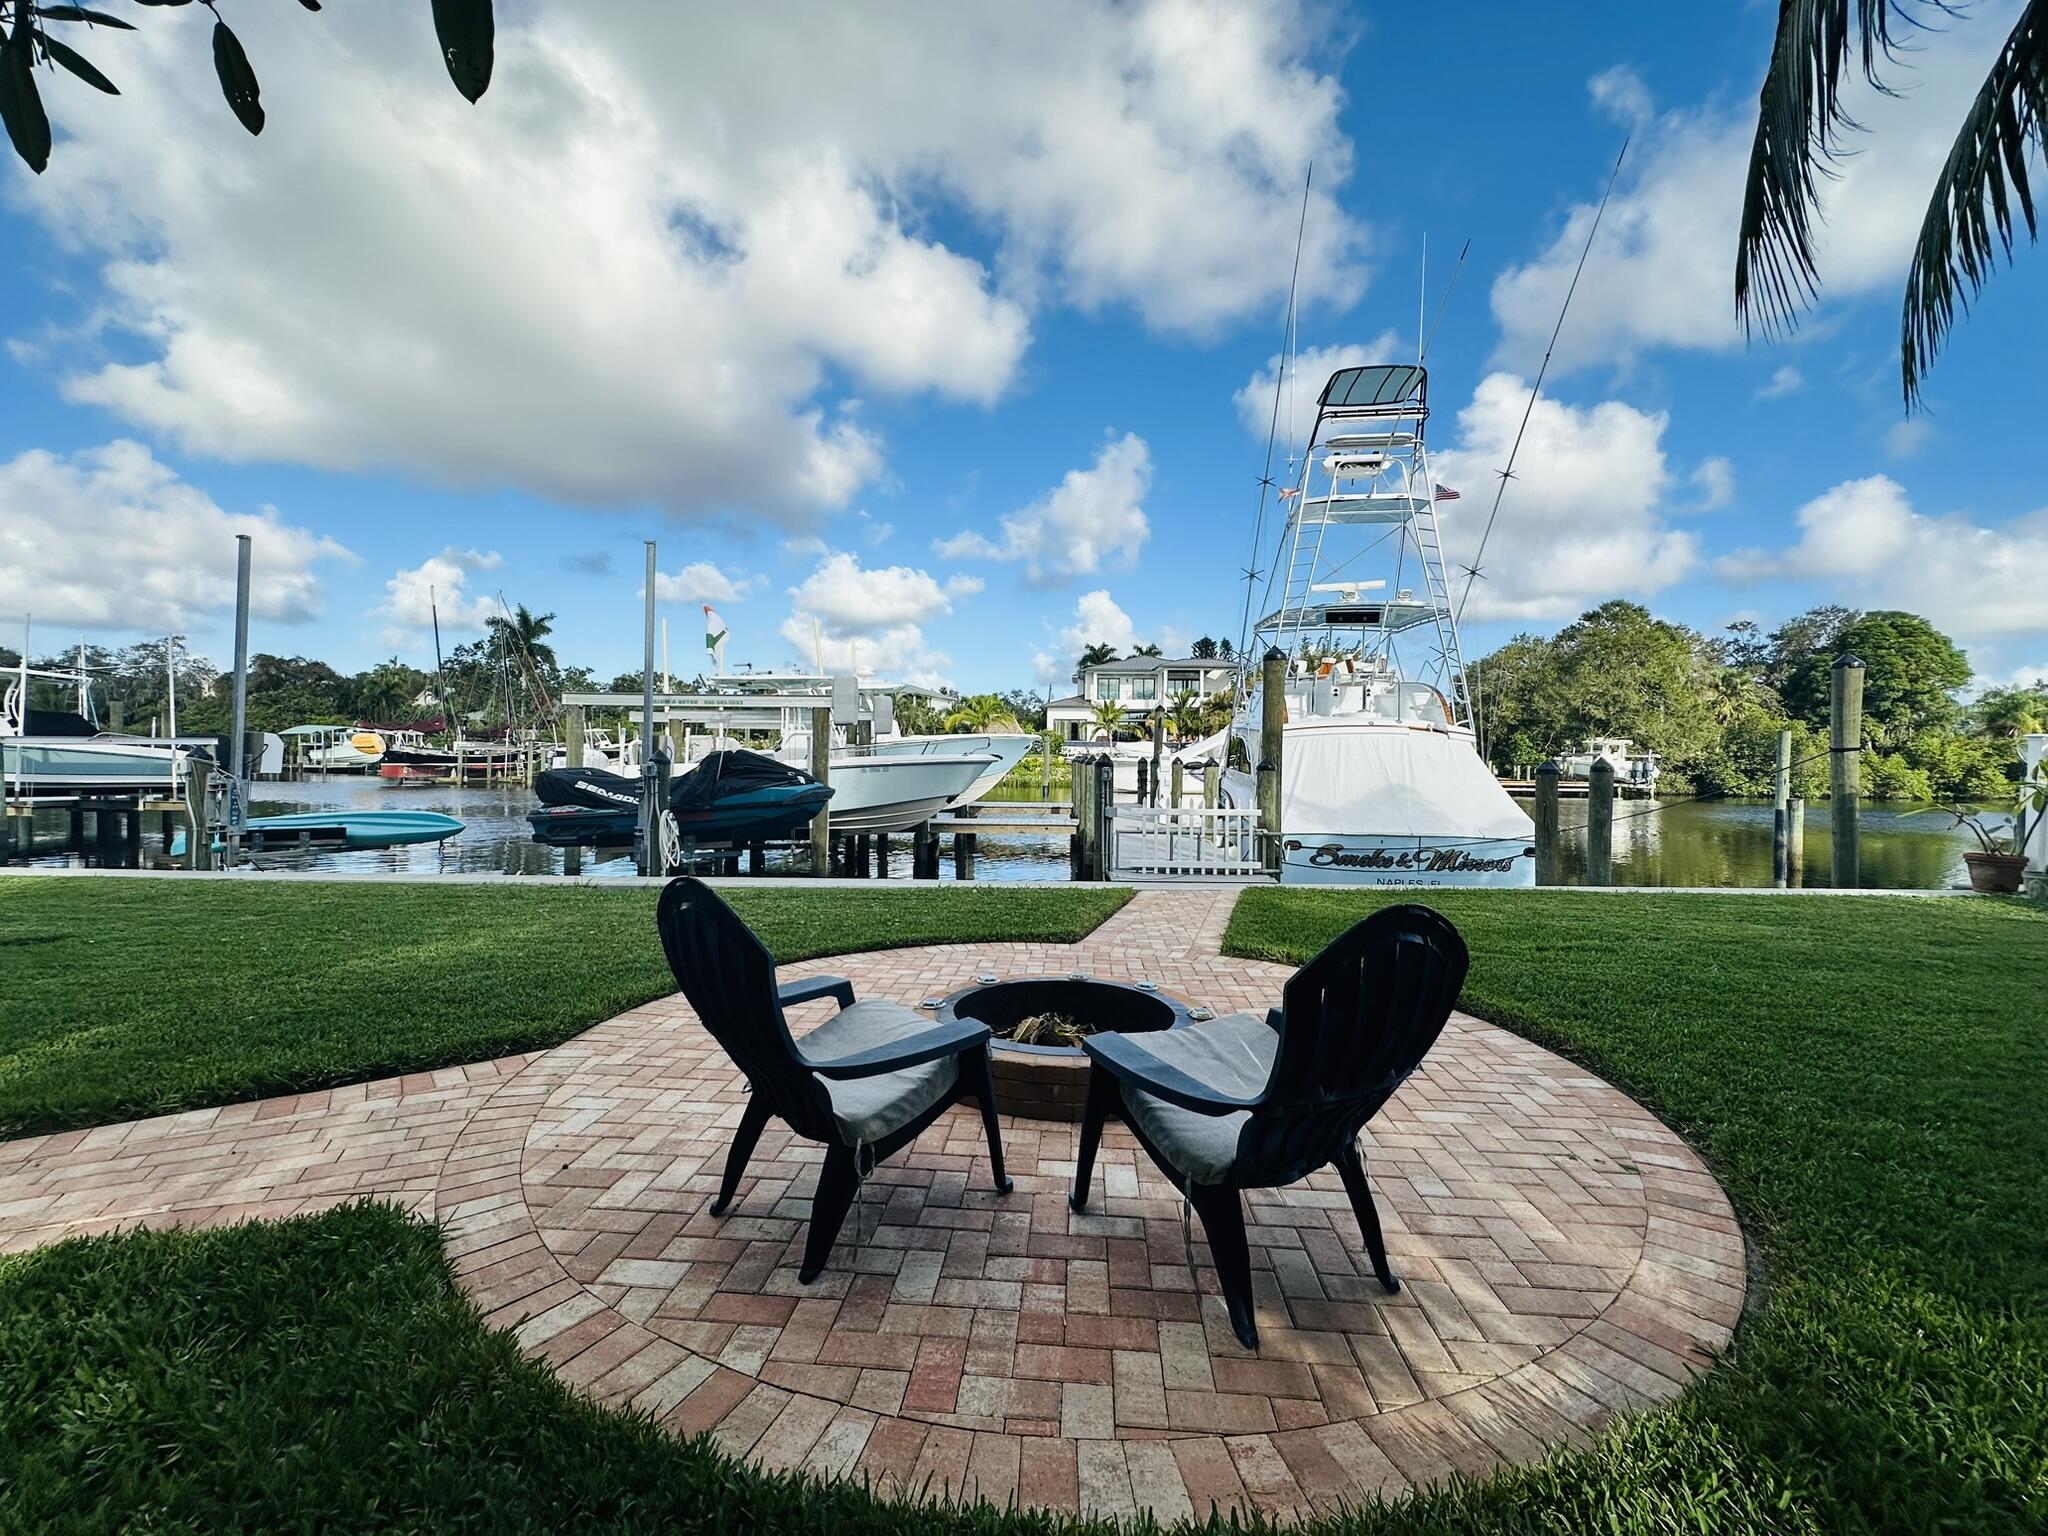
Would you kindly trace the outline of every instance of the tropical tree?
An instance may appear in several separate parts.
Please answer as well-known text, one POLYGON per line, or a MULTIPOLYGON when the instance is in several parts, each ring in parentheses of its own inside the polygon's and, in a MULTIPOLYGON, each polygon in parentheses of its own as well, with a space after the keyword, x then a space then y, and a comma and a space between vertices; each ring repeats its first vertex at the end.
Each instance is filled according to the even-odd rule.
POLYGON ((944 718, 943 725, 946 732, 955 734, 992 732, 1017 733, 1023 729, 1008 704, 1001 696, 991 693, 965 696, 944 718))
POLYGON ((1896 611, 1876 611, 1859 616, 1841 630, 1832 646, 1810 654, 1791 671, 1783 693, 1790 712, 1819 727, 1829 720, 1832 663, 1841 652, 1853 653, 1865 663, 1863 706, 1865 719, 1874 739, 1894 745, 1929 730, 1954 726, 1961 712, 1955 694, 1969 684, 1973 672, 1964 654, 1948 637, 1919 615, 1896 611))
POLYGON ((1077 686, 1088 668, 1118 659, 1119 653, 1116 647, 1097 641, 1086 646, 1078 659, 1073 676, 1077 686))
MULTIPOLYGON (((55 21, 72 37, 78 27, 135 31, 134 24, 104 10, 32 0, 0 0, 0 25, 5 25, 5 41, 0 43, 0 114, 18 156, 40 175, 51 154, 52 131, 36 78, 36 66, 58 66, 104 95, 120 94, 110 78, 49 28, 55 21)), ((490 84, 494 50, 493 0, 433 0, 431 9, 442 55, 456 88, 474 104, 490 84)), ((220 17, 217 3, 207 0, 213 14, 212 57, 217 79, 231 112, 250 134, 260 134, 265 124, 259 81, 238 37, 220 17)), ((135 0, 136 4, 150 7, 180 4, 186 0, 135 0)), ((306 10, 319 11, 317 0, 299 0, 306 10)))
POLYGON ((539 670, 553 670, 557 668, 556 654, 545 638, 552 633, 553 612, 535 616, 523 603, 515 607, 509 617, 504 615, 493 616, 488 622, 489 632, 500 648, 500 653, 517 663, 523 658, 539 670))
MULTIPOLYGON (((1853 48, 1865 80, 1885 91, 1884 67, 1897 62, 1893 24, 1919 24, 1903 0, 1780 0, 1776 36, 1761 92, 1745 190, 1735 269, 1735 303, 1746 324, 1759 319, 1764 329, 1790 328, 1819 289, 1814 227, 1821 184, 1854 122, 1844 108, 1839 88, 1853 48)), ((1917 407, 1926 372, 1961 309, 1980 291, 1998 258, 2011 259, 2015 201, 2032 239, 2038 227, 2026 160, 2043 149, 2048 113, 2048 0, 2027 0, 1966 114, 1927 204, 1907 275, 1901 322, 1901 383, 1907 408, 1917 407)), ((1932 0, 1943 16, 1956 15, 1962 7, 1932 0)))
POLYGON ((1132 653, 1132 657, 1159 657, 1162 653, 1160 645, 1155 642, 1134 647, 1132 653))
POLYGON ((1988 690, 1977 699, 1970 712, 1979 729, 1987 736, 2010 740, 2030 734, 2048 732, 2048 679, 2029 687, 2002 687, 1988 690))
POLYGON ((1183 690, 1171 696, 1167 706, 1168 727, 1178 741, 1188 741, 1199 735, 1204 715, 1202 701, 1194 690, 1183 690))
POLYGON ((1191 657, 1204 660, 1218 658, 1218 641, 1205 635, 1195 641, 1190 650, 1191 657))
POLYGON ((1105 700, 1097 703, 1093 709, 1093 722, 1096 730, 1114 742, 1126 728, 1127 724, 1122 706, 1115 701, 1105 700))

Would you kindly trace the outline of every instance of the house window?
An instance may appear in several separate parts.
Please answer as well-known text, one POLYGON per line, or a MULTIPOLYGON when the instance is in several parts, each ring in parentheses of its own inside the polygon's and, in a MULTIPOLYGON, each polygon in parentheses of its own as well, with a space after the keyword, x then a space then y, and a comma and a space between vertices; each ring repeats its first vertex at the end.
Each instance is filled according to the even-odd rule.
POLYGON ((1101 701, 1116 701, 1123 697, 1122 690, 1123 679, 1115 676, 1103 675, 1096 678, 1096 698, 1101 701))
POLYGON ((1168 693, 1176 693, 1198 689, 1202 676, 1198 671, 1180 671, 1168 673, 1168 693))
POLYGON ((1128 697, 1133 700, 1146 701, 1154 700, 1158 697, 1157 678, 1156 674, 1131 679, 1131 687, 1128 697))

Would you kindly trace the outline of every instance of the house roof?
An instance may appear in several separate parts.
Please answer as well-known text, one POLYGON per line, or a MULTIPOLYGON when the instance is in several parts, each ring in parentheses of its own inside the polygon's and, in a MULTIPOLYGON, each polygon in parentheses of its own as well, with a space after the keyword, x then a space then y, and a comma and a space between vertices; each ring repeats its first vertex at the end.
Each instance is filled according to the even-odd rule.
POLYGON ((1093 706, 1090 701, 1080 694, 1075 694, 1050 701, 1046 707, 1050 709, 1064 706, 1089 708, 1093 706))
POLYGON ((1141 673, 1155 671, 1161 668, 1187 669, 1234 670, 1237 664, 1236 659, 1208 658, 1175 658, 1142 656, 1123 658, 1090 666, 1084 670, 1089 673, 1141 673))

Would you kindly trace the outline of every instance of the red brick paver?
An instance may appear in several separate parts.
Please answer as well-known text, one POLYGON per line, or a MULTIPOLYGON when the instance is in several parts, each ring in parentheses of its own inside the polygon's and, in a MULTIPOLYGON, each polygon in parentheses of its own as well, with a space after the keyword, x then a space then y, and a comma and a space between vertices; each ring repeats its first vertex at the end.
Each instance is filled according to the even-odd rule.
MULTIPOLYGON (((742 1080, 678 998, 633 1010, 548 1053, 315 1094, 0 1145, 0 1250, 115 1226, 292 1214, 373 1192, 439 1219, 463 1284, 522 1347, 601 1402, 633 1405, 765 1466, 856 1477, 919 1496, 1182 1518, 1215 1508, 1300 1517, 1583 1442, 1614 1413, 1668 1402, 1729 1338, 1744 1295, 1743 1239, 1720 1187, 1680 1139, 1620 1092, 1550 1053, 1462 1014, 1363 1140, 1402 1293, 1389 1297, 1369 1275, 1349 1205, 1334 1172, 1246 1197, 1263 1349, 1254 1357, 1230 1335, 1197 1223, 1190 1271, 1179 1196, 1118 1127, 1105 1136, 1089 1211, 1068 1211, 1076 1127, 1005 1120, 1012 1195, 994 1195, 978 1115, 958 1107, 869 1179, 825 1276, 805 1288, 795 1276, 820 1150, 771 1125, 727 1216, 707 1214, 745 1093, 742 1080)), ((1158 984, 1221 1011, 1276 1003, 1287 969, 1218 955, 1231 892, 1146 891, 1081 945, 943 945, 842 957, 785 970, 848 974, 861 995, 918 1003, 975 977, 1085 970, 1158 984)), ((797 1012, 800 1030, 829 1014, 817 1003, 797 1012)))

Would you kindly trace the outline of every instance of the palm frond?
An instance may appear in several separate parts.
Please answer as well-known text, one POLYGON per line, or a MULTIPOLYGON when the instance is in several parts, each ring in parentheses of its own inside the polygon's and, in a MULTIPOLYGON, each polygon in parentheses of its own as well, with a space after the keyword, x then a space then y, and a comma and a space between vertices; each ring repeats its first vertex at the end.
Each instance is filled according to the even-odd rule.
MULTIPOLYGON (((1895 21, 1910 21, 1905 0, 1780 0, 1778 24, 1771 58, 1759 96, 1759 114, 1746 177, 1735 274, 1735 306, 1747 329, 1759 325, 1766 333, 1790 328, 1817 290, 1814 230, 1820 186, 1845 132, 1858 128, 1843 108, 1841 93, 1845 68, 1854 49, 1864 78, 1877 90, 1887 90, 1880 70, 1896 59, 1893 31, 1895 21)), ((1949 11, 1947 0, 1923 0, 1938 10, 1949 11)))
POLYGON ((1922 379, 1960 312, 1980 290, 2000 256, 2009 263, 2013 247, 2013 205, 2016 201, 2030 239, 2038 237, 2038 223, 2027 163, 2029 152, 2044 149, 2044 123, 2048 123, 2048 0, 2029 0, 1967 113, 1923 218, 1907 280, 1902 319, 1902 389, 1908 409, 1919 404, 1922 379))

